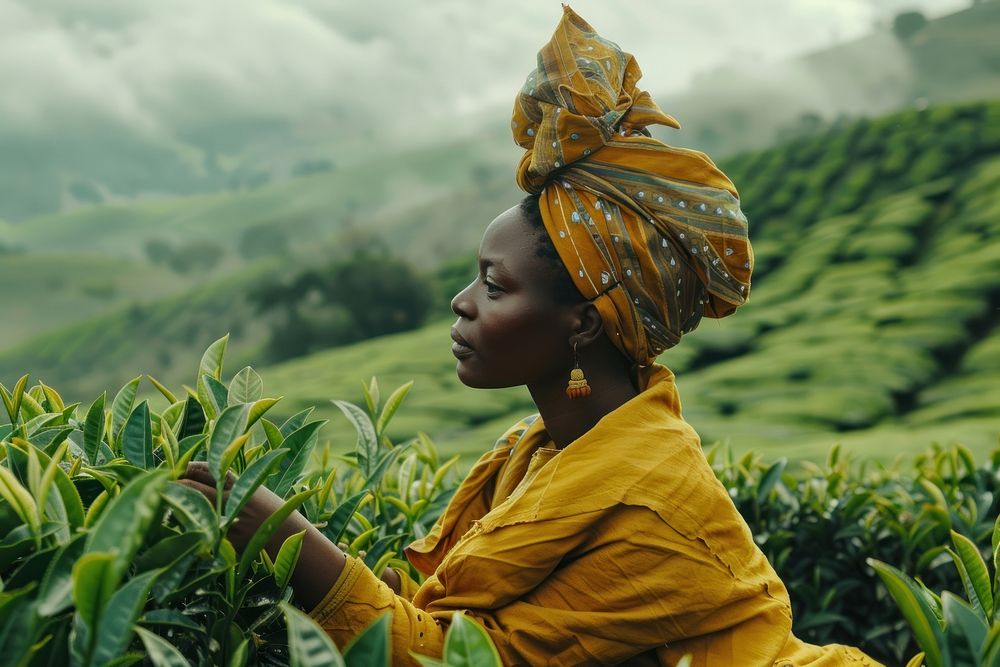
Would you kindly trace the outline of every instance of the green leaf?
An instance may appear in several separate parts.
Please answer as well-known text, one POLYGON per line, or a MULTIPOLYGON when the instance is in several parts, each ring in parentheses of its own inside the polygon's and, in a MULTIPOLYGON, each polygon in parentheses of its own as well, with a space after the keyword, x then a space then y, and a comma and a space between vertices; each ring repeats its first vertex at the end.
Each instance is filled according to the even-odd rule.
POLYGON ((303 530, 292 535, 285 539, 274 562, 275 578, 275 582, 278 588, 284 588, 290 581, 298 560, 301 550, 303 541, 306 531, 303 530))
POLYGON ((201 493, 189 487, 177 482, 172 482, 165 487, 163 498, 171 508, 179 522, 188 530, 200 532, 206 541, 212 544, 216 542, 218 535, 218 518, 209 500, 201 493))
POLYGON ((374 489, 380 486, 384 475, 386 471, 392 464, 398 456, 406 447, 397 445, 390 450, 381 454, 370 472, 366 478, 365 485, 367 488, 374 489))
POLYGON ((339 408, 355 428, 357 435, 356 451, 359 463, 366 478, 370 473, 378 450, 378 440, 376 436, 375 428, 367 414, 355 405, 345 401, 333 400, 332 402, 339 408))
POLYGON ((190 667, 190 664, 177 648, 158 635, 137 626, 134 629, 142 641, 147 653, 147 657, 154 667, 190 667))
POLYGON ((287 449, 291 452, 291 456, 282 460, 275 480, 270 480, 268 486, 277 496, 284 497, 301 478, 309 459, 320 428, 328 422, 325 420, 318 420, 306 424, 286 437, 282 443, 282 448, 287 449))
POLYGON ((226 449, 234 440, 242 434, 246 421, 247 406, 241 404, 228 407, 219 415, 209 439, 208 450, 208 465, 209 471, 219 484, 225 480, 225 472, 222 468, 223 457, 226 449))
POLYGON ((290 515, 310 497, 319 491, 318 487, 300 492, 289 499, 275 512, 259 526, 243 551, 238 570, 238 580, 242 581, 249 573, 251 565, 272 535, 284 521, 290 515))
POLYGON ((885 563, 869 558, 867 562, 881 578, 910 626, 916 640, 925 653, 927 667, 945 667, 948 663, 948 646, 944 639, 943 631, 935 613, 929 606, 921 587, 904 573, 885 563))
POLYGON ((131 641, 133 628, 146 602, 155 579, 160 574, 161 570, 154 570, 139 575, 131 579, 112 595, 100 618, 91 662, 101 665, 113 660, 124 653, 131 641))
POLYGON ((369 496, 370 492, 366 489, 341 502, 328 520, 326 525, 322 530, 323 534, 334 544, 338 544, 350 520, 364 499, 369 496))
POLYGON ((766 501, 771 491, 780 478, 787 464, 787 459, 783 458, 779 458, 776 462, 772 464, 762 476, 758 485, 756 493, 756 500, 758 505, 763 505, 766 501))
POLYGON ((128 461, 134 465, 145 470, 155 467, 155 461, 153 457, 152 434, 152 429, 149 410, 147 401, 142 401, 130 414, 121 432, 121 444, 120 449, 128 461))
POLYGON ((377 415, 380 401, 380 392, 377 378, 373 376, 367 387, 362 381, 361 385, 369 414, 373 419, 377 415))
POLYGON ((85 544, 85 534, 79 534, 61 548, 57 556, 51 560, 41 584, 38 599, 38 612, 42 617, 52 616, 61 612, 72 603, 73 589, 73 574, 74 564, 83 556, 85 544))
POLYGON ((88 536, 86 552, 108 552, 116 554, 115 570, 119 578, 128 566, 145 537, 148 528, 156 517, 161 503, 161 496, 168 480, 168 470, 153 470, 142 474, 128 483, 103 511, 88 536))
POLYGON ((98 465, 97 456, 104 434, 105 418, 104 409, 107 395, 106 391, 89 407, 85 420, 83 435, 84 444, 83 449, 88 461, 92 465, 98 465))
POLYGON ((942 606, 944 615, 950 634, 957 634, 964 638, 968 645, 970 655, 978 656, 988 633, 988 627, 981 617, 967 603, 948 591, 942 593, 942 606))
POLYGON ((118 441, 119 432, 131 413, 139 384, 143 376, 138 376, 124 385, 116 395, 112 403, 111 414, 111 428, 109 441, 116 442, 118 441))
POLYGON ((115 573, 115 554, 104 552, 91 552, 83 555, 74 565, 72 571, 72 596, 76 611, 89 629, 93 632, 105 607, 115 591, 117 580, 115 573))
POLYGON ((186 438, 199 435, 203 433, 206 423, 206 415, 201 405, 195 398, 188 396, 185 400, 180 426, 177 432, 177 436, 178 440, 183 442, 186 438))
POLYGON ((382 615, 364 629, 345 649, 344 660, 348 667, 373 667, 382 666, 389 667, 391 659, 390 634, 392 619, 391 614, 386 613, 382 615))
POLYGON ((258 373, 248 366, 238 372, 234 377, 230 384, 228 397, 229 405, 234 405, 244 403, 252 403, 259 400, 263 395, 263 382, 258 373))
MULTIPOLYGON (((26 386, 29 378, 29 374, 25 374, 15 383, 13 391, 11 393, 11 400, 8 406, 8 411, 10 415, 12 424, 18 424, 18 417, 23 399, 26 386)), ((5 403, 7 402, 5 396, 5 403)))
POLYGON ((314 407, 309 407, 288 418, 279 428, 279 432, 283 438, 287 436, 294 431, 302 427, 306 420, 314 410, 314 407))
POLYGON ((387 400, 378 418, 375 426, 376 432, 380 437, 383 434, 390 421, 413 386, 414 382, 411 380, 398 388, 393 392, 387 400))
POLYGON ((221 381, 223 360, 229 338, 229 334, 226 335, 212 343, 205 351, 199 363, 198 377, 199 381, 203 375, 208 375, 221 381))
POLYGON ((990 622, 993 616, 993 602, 990 576, 985 563, 976 545, 966 537, 952 530, 951 535, 957 553, 952 555, 957 565, 962 564, 958 569, 966 588, 966 592, 973 608, 982 615, 984 622, 990 622))
POLYGON ((38 535, 39 531, 38 509, 31 495, 8 468, 0 465, 0 495, 18 515, 22 522, 29 526, 33 535, 38 535))
POLYGON ((228 404, 228 390, 222 382, 211 376, 207 375, 203 375, 201 381, 198 386, 198 398, 204 408, 207 415, 213 419, 217 417, 228 404))
POLYGON ((269 452, 252 463, 237 480, 230 490, 225 508, 226 526, 235 518, 256 490, 273 471, 283 457, 287 454, 288 450, 283 448, 269 452))
POLYGON ((452 617, 451 625, 445 637, 443 652, 443 662, 450 667, 483 667, 490 666, 503 667, 498 653, 485 629, 478 623, 471 619, 461 612, 456 612, 452 617))
POLYGON ((276 398, 264 398, 254 401, 249 410, 246 429, 248 429, 252 426, 272 407, 280 401, 282 397, 276 398))
POLYGON ((280 602, 280 607, 286 618, 288 643, 290 655, 289 667, 345 667, 345 662, 336 646, 323 629, 307 615, 285 602, 280 602))

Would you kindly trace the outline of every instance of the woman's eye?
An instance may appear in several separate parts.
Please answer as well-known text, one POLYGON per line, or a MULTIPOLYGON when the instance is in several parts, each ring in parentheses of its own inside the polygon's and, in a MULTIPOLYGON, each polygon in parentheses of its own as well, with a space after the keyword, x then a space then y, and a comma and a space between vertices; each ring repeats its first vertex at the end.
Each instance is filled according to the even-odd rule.
POLYGON ((484 279, 484 284, 486 287, 487 294, 493 295, 498 294, 502 291, 501 288, 487 279, 484 279))

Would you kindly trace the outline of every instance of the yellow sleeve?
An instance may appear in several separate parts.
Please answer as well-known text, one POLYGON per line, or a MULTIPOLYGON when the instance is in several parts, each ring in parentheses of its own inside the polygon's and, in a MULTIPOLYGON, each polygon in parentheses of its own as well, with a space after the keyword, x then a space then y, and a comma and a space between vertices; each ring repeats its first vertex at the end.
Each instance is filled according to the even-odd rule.
MULTIPOLYGON (((382 580, 375 576, 361 560, 348 556, 346 565, 337 581, 324 598, 309 614, 342 649, 365 628, 382 615, 388 613, 392 615, 390 635, 393 665, 419 665, 410 655, 411 651, 439 658, 442 652, 445 624, 416 607, 404 597, 396 594, 382 580)), ((400 573, 404 594, 416 583, 404 574, 400 573)))

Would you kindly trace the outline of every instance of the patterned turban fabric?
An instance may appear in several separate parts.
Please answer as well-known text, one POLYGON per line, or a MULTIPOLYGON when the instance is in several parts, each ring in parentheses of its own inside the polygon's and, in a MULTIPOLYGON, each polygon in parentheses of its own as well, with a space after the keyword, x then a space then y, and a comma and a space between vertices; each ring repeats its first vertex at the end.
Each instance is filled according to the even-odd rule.
POLYGON ((538 194, 544 227, 579 291, 598 308, 611 341, 627 356, 643 367, 697 326, 703 316, 718 318, 727 316, 748 299, 753 261, 747 226, 734 185, 704 153, 670 146, 650 136, 646 127, 655 123, 679 129, 679 122, 659 109, 648 93, 635 87, 642 74, 633 56, 597 34, 589 24, 565 5, 564 14, 551 40, 538 53, 538 63, 515 101, 512 124, 515 141, 526 150, 517 169, 517 184, 525 191, 538 194))

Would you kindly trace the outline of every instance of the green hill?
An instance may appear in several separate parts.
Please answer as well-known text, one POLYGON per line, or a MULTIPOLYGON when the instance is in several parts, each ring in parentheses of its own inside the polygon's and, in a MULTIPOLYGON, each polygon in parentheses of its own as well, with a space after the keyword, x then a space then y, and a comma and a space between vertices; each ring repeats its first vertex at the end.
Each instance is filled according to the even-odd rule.
MULTIPOLYGON (((896 114, 732 159, 723 165, 740 189, 758 259, 751 301, 734 316, 721 321, 709 320, 661 359, 678 373, 686 415, 707 441, 727 438, 738 449, 755 448, 794 458, 815 458, 835 442, 884 458, 923 447, 931 440, 961 440, 982 452, 995 443, 1000 424, 1000 247, 994 242, 1000 226, 1000 103, 938 107, 896 114)), ((207 342, 231 329, 234 337, 228 372, 252 360, 263 330, 242 299, 248 283, 277 269, 264 263, 254 271, 167 300, 135 307, 42 337, 0 355, 0 378, 7 384, 24 370, 80 399, 123 383, 139 370, 153 370, 170 383, 193 382, 187 375, 207 342)), ((280 413, 333 398, 361 399, 360 383, 377 374, 386 388, 414 378, 417 386, 392 431, 398 438, 424 429, 450 449, 468 454, 481 450, 508 424, 532 409, 525 390, 469 391, 456 381, 445 319, 417 331, 330 350, 261 370, 269 395, 285 395, 280 413)), ((351 436, 343 424, 334 437, 346 446, 351 436)), ((421 212, 399 213, 398 225, 421 212)), ((474 222, 478 235, 489 217, 474 222)))

